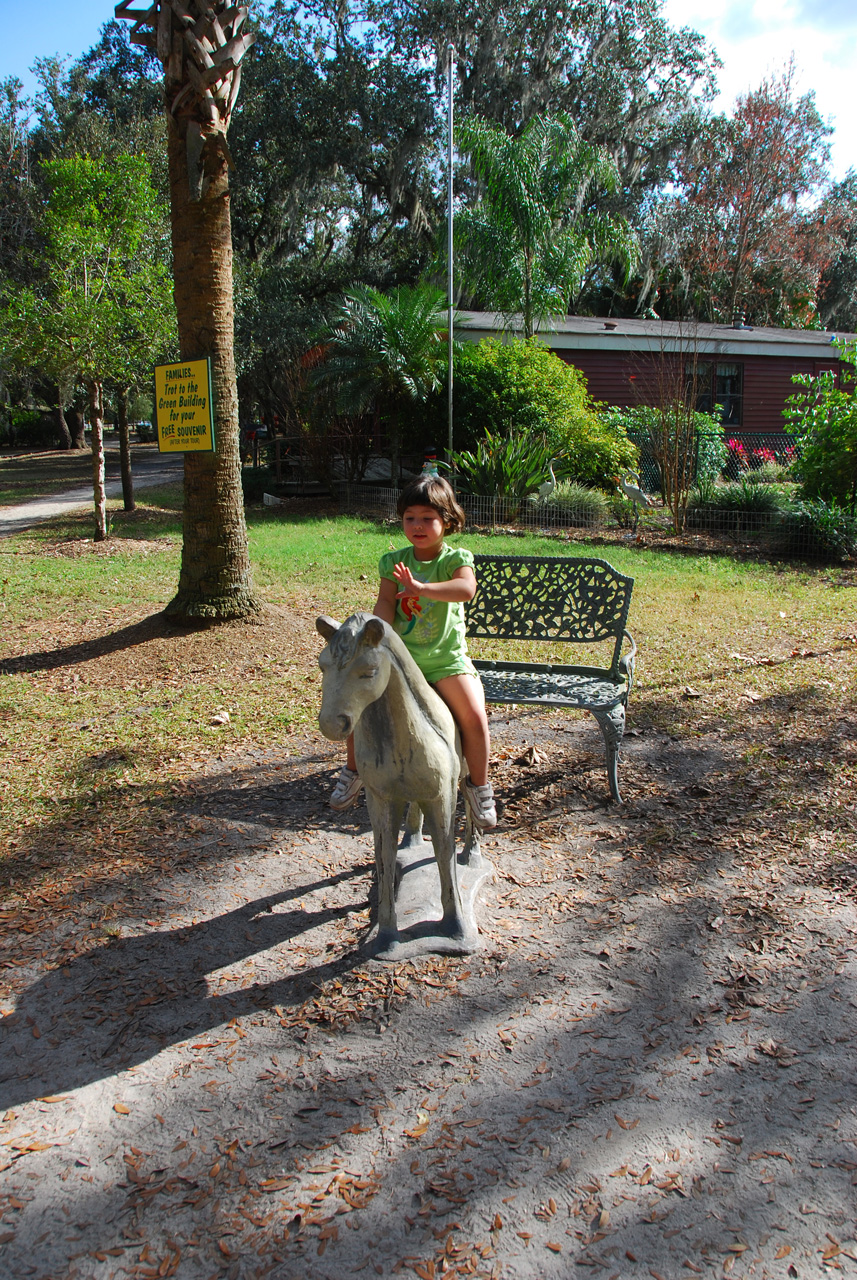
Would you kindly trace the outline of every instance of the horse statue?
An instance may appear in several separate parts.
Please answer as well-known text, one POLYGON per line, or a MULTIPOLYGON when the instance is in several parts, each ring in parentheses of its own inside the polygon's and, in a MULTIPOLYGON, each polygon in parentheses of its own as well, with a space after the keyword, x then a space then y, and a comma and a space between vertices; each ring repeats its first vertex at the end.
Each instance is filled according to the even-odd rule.
MULTIPOLYGON (((455 812, 458 786, 463 767, 458 731, 448 707, 426 681, 401 639, 386 622, 366 612, 357 612, 340 625, 329 617, 318 617, 315 627, 327 642, 318 659, 323 678, 319 727, 328 740, 345 741, 353 731, 357 768, 364 785, 373 832, 378 886, 378 930, 373 947, 378 958, 398 958, 402 937, 398 929, 395 897, 398 835, 407 808, 405 845, 420 843, 422 819, 432 840, 441 889, 442 920, 430 926, 434 936, 423 949, 466 955, 478 947, 476 924, 463 911, 455 846, 455 812)), ((473 866, 481 857, 468 812, 466 848, 473 866)))

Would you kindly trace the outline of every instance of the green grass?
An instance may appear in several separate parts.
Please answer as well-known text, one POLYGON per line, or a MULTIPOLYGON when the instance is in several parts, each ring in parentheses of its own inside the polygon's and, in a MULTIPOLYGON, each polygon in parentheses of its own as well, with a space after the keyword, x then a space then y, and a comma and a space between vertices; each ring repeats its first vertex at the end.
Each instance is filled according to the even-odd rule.
MULTIPOLYGON (((676 660, 702 666, 721 643, 783 644, 811 639, 818 628, 847 623, 854 612, 852 591, 839 587, 842 570, 759 564, 716 556, 675 555, 649 548, 568 544, 547 537, 464 533, 459 540, 476 552, 547 555, 593 553, 636 579, 630 626, 642 641, 673 649, 676 660)), ((144 506, 130 515, 115 509, 112 516, 114 554, 71 558, 54 553, 58 541, 90 536, 89 513, 51 522, 2 544, 1 606, 6 634, 54 615, 88 617, 111 608, 166 604, 176 584, 181 550, 176 488, 147 492, 144 506), (159 543, 148 556, 121 550, 125 538, 159 543)), ((263 510, 249 510, 248 529, 256 589, 265 601, 303 609, 322 605, 336 613, 371 607, 376 594, 378 559, 385 550, 404 543, 399 529, 352 517, 288 518, 263 510)))
MULTIPOLYGON (((261 599, 276 608, 263 627, 233 625, 189 632, 167 631, 157 615, 176 589, 181 549, 179 488, 145 492, 140 510, 130 515, 114 508, 109 554, 61 554, 92 535, 89 513, 64 518, 0 543, 0 657, 29 653, 33 670, 0 674, 0 765, 4 780, 3 831, 19 866, 23 851, 68 849, 83 861, 106 841, 113 848, 158 824, 168 797, 210 755, 276 745, 288 754, 290 737, 315 725, 319 687, 314 617, 323 612, 340 618, 375 601, 379 555, 404 541, 398 529, 351 517, 287 517, 263 508, 247 511, 255 586, 261 599), (213 726, 212 715, 228 709, 229 724, 213 726), (101 656, 84 645, 101 643, 101 656)), ((631 702, 631 725, 652 725, 689 739, 713 731, 742 737, 747 769, 765 777, 773 795, 789 785, 790 773, 779 774, 779 752, 803 724, 804 737, 836 715, 852 715, 857 697, 854 590, 840 570, 764 565, 724 557, 680 555, 634 546, 591 547, 537 536, 463 534, 460 541, 477 553, 596 555, 636 578, 630 625, 639 646, 639 684, 631 702), (769 724, 763 744, 745 741, 747 725, 769 724)), ((573 660, 567 646, 518 646, 517 656, 573 660)))

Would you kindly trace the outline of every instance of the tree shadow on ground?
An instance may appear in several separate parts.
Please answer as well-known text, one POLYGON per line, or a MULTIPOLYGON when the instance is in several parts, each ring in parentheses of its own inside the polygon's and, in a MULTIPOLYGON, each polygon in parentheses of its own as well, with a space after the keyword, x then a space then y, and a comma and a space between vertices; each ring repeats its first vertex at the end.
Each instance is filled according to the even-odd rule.
POLYGON ((28 674, 72 667, 141 645, 154 639, 168 638, 177 634, 202 631, 206 629, 205 622, 184 626, 166 618, 163 613, 159 612, 141 620, 104 635, 58 648, 31 652, 0 661, 0 674, 28 674))
MULTIPOLYGON (((45 974, 24 992, 15 1011, 1 1020, 0 1031, 6 1043, 5 1069, 0 1079, 0 1108, 18 1105, 33 1098, 64 1093, 151 1057, 167 1045, 191 1037, 270 1002, 263 982, 221 996, 212 991, 207 976, 274 948, 299 941, 303 936, 364 906, 365 899, 352 893, 343 903, 314 912, 290 904, 313 892, 351 886, 354 881, 364 882, 368 868, 359 864, 314 882, 305 880, 281 892, 270 894, 212 919, 171 930, 153 930, 139 936, 113 939, 45 974), (32 1036, 40 1040, 36 1064, 32 1064, 32 1036), (15 1064, 25 1060, 32 1072, 22 1076, 15 1064)), ((276 1002, 287 1006, 302 1001, 322 978, 345 973, 369 958, 358 941, 353 951, 333 964, 308 968, 275 981, 276 1002)))
MULTIPOLYGON (((554 1278, 607 1267, 627 1278, 679 1275, 690 1258, 693 1273, 721 1276, 723 1258, 752 1249, 768 1259, 787 1237, 802 1275, 816 1275, 815 1235, 827 1230, 847 1239, 853 1167, 835 1130, 854 1097, 849 1036, 822 1035, 818 995, 796 984, 806 970, 806 954, 777 953, 763 986, 747 977, 747 962, 762 926, 730 917, 729 938, 706 927, 724 897, 722 871, 740 875, 744 855, 725 843, 697 856, 693 900, 667 902, 653 892, 649 865, 630 855, 608 872, 588 863, 605 903, 600 921, 571 913, 560 928, 553 962, 538 959, 551 931, 549 913, 534 903, 532 933, 523 947, 495 947, 465 991, 452 981, 434 1009, 421 1000, 393 1001, 380 1023, 360 1010, 279 1032, 275 1067, 260 1047, 239 1084, 241 1116, 202 1118, 215 1102, 192 1077, 161 1104, 164 1140, 147 1136, 151 1167, 116 1190, 113 1183, 75 1192, 74 1217, 92 1219, 101 1249, 117 1244, 116 1205, 155 1250, 167 1234, 191 1257, 207 1239, 216 1253, 224 1211, 249 1206, 230 1226, 229 1253, 278 1274, 326 1280, 352 1273, 365 1257, 391 1275, 404 1255, 444 1271, 460 1258, 463 1275, 490 1276, 496 1256, 525 1273, 554 1278), (171 1146, 189 1127, 189 1115, 227 1146, 234 1133, 245 1140, 215 1178, 189 1172, 171 1146), (631 904, 647 926, 645 950, 619 945, 631 922, 612 911, 631 904), (348 1211, 354 1232, 329 1227, 348 1211), (788 1056, 758 1048, 773 1038, 788 1056)), ((247 985, 234 1002, 175 997, 148 989, 147 1018, 169 1001, 168 1017, 147 1027, 151 1038, 121 1061, 131 1044, 110 1045, 134 1014, 104 988, 113 978, 110 949, 91 971, 82 961, 72 983, 96 1008, 109 997, 116 1018, 95 1028, 106 1059, 52 1072, 51 1093, 64 1091, 116 1069, 244 1013, 294 1006, 297 980, 283 977, 247 985)), ((135 940, 117 972, 116 985, 158 972, 198 974, 212 954, 227 963, 243 951, 235 930, 264 945, 277 941, 281 921, 264 920, 264 899, 187 934, 158 935, 152 956, 135 940)), ((319 1007, 355 964, 348 956, 311 974, 319 1007)), ((786 913, 764 924, 787 942, 796 922, 786 913)), ((51 994, 33 989, 30 1010, 51 994)), ((54 1052, 70 1056, 71 1037, 54 1052)), ((818 945, 812 965, 826 963, 818 945)))

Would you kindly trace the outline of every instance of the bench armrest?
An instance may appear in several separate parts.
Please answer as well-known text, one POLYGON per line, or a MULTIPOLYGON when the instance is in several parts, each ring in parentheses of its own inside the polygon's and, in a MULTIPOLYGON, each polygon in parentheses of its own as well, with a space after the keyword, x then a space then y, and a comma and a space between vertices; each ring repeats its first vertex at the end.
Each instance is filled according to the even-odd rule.
POLYGON ((631 651, 620 657, 618 663, 619 671, 628 679, 628 692, 630 693, 633 683, 634 675, 635 659, 637 651, 637 647, 632 635, 627 630, 623 630, 623 637, 628 640, 631 646, 631 651))

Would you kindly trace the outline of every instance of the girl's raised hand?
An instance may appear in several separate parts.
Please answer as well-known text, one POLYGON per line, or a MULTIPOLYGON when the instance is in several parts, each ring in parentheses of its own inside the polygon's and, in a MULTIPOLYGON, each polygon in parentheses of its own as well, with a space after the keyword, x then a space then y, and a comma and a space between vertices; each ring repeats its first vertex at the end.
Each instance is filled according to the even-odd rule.
POLYGON ((393 568, 393 577, 400 585, 402 589, 398 593, 398 598, 420 595, 420 590, 425 584, 415 578, 406 564, 399 562, 393 568))

